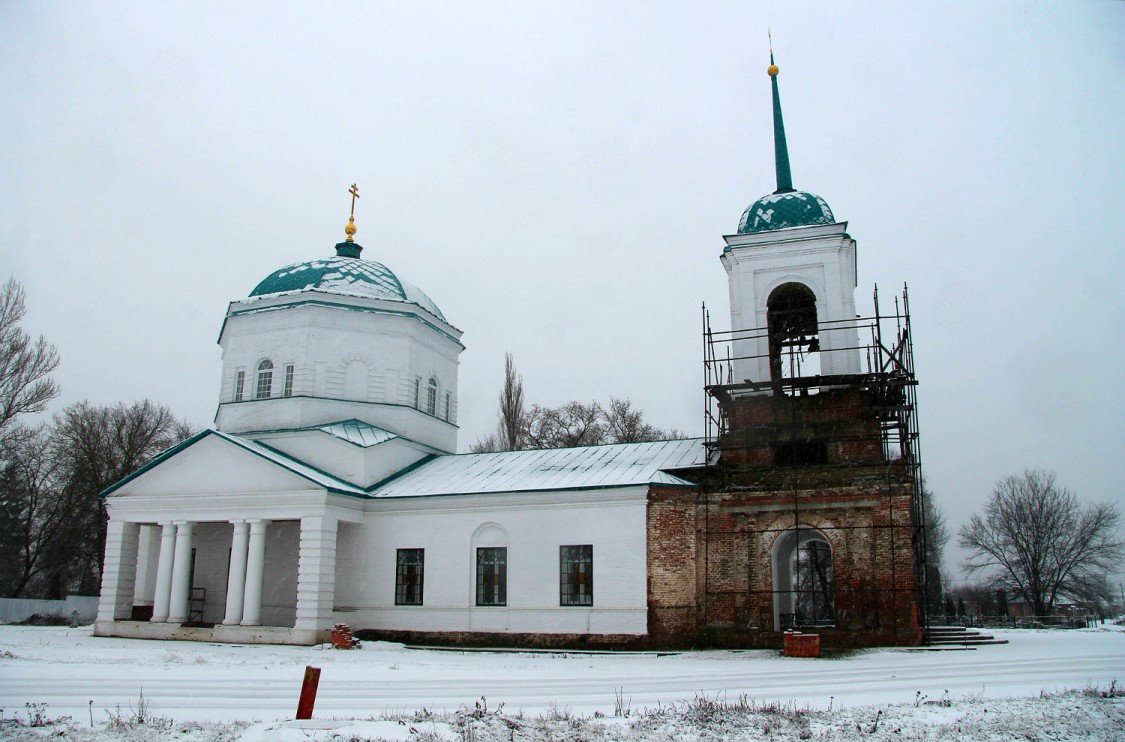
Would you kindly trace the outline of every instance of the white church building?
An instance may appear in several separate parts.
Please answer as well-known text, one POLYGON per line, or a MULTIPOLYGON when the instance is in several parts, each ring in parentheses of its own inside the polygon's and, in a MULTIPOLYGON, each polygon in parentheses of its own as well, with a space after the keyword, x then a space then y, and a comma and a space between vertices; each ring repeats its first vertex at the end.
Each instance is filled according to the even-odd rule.
POLYGON ((97 635, 304 644, 322 642, 335 623, 387 631, 643 636, 647 630, 645 522, 650 487, 694 487, 673 472, 702 465, 703 448, 699 439, 567 449, 456 455, 457 377, 461 335, 429 297, 378 262, 361 259, 352 221, 334 256, 287 266, 264 278, 246 299, 230 303, 220 334, 223 368, 216 427, 190 438, 103 493, 110 518, 97 635))
POLYGON ((892 504, 891 489, 846 492, 835 482, 814 490, 788 474, 826 472, 836 459, 855 470, 885 472, 908 455, 855 444, 855 431, 871 430, 866 407, 874 377, 863 377, 855 328, 855 244, 822 198, 792 188, 776 81, 777 68, 771 64, 779 190, 753 203, 717 254, 728 272, 732 328, 768 327, 769 331, 733 335, 733 364, 708 392, 724 406, 719 437, 549 450, 456 454, 460 332, 427 295, 388 268, 361 257, 353 218, 334 254, 287 266, 265 277, 245 299, 232 301, 220 331, 223 362, 216 422, 102 493, 109 516, 97 635, 156 639, 311 644, 324 642, 336 623, 361 633, 413 642, 632 647, 693 644, 704 630, 729 632, 729 644, 770 643, 814 604, 818 630, 869 631, 872 643, 917 641, 908 603, 913 602, 909 500, 912 474, 905 467, 892 504), (806 416, 822 416, 817 440, 764 440, 759 418, 785 404, 820 404, 806 416), (785 372, 801 390, 782 394, 782 355, 799 352, 819 365, 803 377, 785 372), (801 581, 804 553, 828 559, 836 578, 814 589, 801 581), (832 399, 847 399, 851 442, 832 442, 839 417, 816 412, 832 399), (863 578, 856 565, 899 565, 893 578, 863 578))

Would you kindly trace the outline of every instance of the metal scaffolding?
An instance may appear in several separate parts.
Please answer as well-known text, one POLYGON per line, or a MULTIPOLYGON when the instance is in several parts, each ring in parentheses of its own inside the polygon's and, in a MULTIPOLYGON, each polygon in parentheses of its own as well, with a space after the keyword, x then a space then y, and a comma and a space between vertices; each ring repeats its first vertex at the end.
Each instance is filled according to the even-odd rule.
MULTIPOLYGON (((793 517, 751 519, 755 525, 706 524, 708 548, 705 557, 704 614, 712 604, 757 606, 758 612, 767 599, 781 628, 836 625, 835 605, 851 607, 850 613, 876 616, 884 630, 895 634, 915 627, 902 625, 908 600, 917 610, 917 628, 928 629, 926 548, 915 372, 908 292, 905 286, 888 314, 882 310, 877 286, 873 293, 873 315, 837 322, 819 322, 798 304, 771 311, 771 327, 713 331, 707 307, 703 307, 705 413, 705 441, 713 467, 706 511, 711 518, 711 498, 729 497, 738 490, 785 505, 793 517), (827 573, 816 540, 806 532, 809 512, 832 506, 848 488, 869 493, 870 522, 863 525, 842 522, 819 528, 825 539, 843 544, 867 543, 871 564, 851 566, 872 576, 890 569, 889 580, 840 574, 843 558, 828 562, 827 573), (765 543, 774 543, 773 572, 768 589, 748 576, 745 585, 710 577, 711 546, 724 538, 746 540, 747 575, 765 543), (735 379, 735 368, 769 368, 769 380, 735 379), (778 568, 777 550, 785 538, 792 542, 793 562, 778 568), (818 340, 830 332, 859 341, 828 349, 818 340), (833 353, 858 355, 861 371, 828 358, 833 353), (909 590, 895 572, 909 558, 913 573, 909 590), (909 492, 909 522, 904 524, 901 509, 909 492), (753 419, 731 419, 747 410, 757 411, 753 419), (848 368, 848 373, 821 373, 821 368, 848 368), (747 349, 769 349, 767 354, 746 354, 747 349)), ((743 621, 754 629, 753 614, 743 621)))

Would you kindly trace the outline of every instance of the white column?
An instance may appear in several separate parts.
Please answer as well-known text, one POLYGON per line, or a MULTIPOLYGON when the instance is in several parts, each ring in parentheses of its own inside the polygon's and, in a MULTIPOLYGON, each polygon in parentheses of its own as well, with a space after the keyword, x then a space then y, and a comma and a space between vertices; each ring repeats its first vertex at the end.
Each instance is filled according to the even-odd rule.
POLYGON ((261 625, 261 607, 264 571, 265 543, 267 521, 261 520, 252 520, 248 522, 250 527, 244 598, 244 604, 241 625, 246 626, 256 626, 261 625))
POLYGON ((178 522, 175 549, 175 555, 172 573, 172 586, 169 607, 169 613, 167 621, 171 623, 182 623, 188 620, 189 603, 191 584, 192 530, 193 524, 189 522, 178 522))
POLYGON ((166 522, 160 524, 162 528, 159 556, 154 594, 154 607, 151 622, 164 622, 168 619, 172 579, 172 574, 176 541, 176 526, 172 523, 166 522))
POLYGON ((139 534, 137 564, 133 602, 133 606, 149 606, 153 605, 155 578, 155 565, 152 557, 159 542, 156 533, 156 527, 149 525, 139 525, 139 534))
POLYGON ((129 618, 131 614, 136 565, 138 537, 138 524, 120 521, 110 520, 107 526, 105 554, 97 621, 106 622, 129 618))
POLYGON ((249 534, 249 523, 241 522, 233 522, 233 533, 228 581, 226 597, 226 611, 223 624, 228 625, 238 625, 243 617, 244 592, 246 577, 247 558, 249 534))
POLYGON ((336 553, 337 523, 336 518, 317 516, 301 518, 297 598, 295 629, 331 629, 334 589, 336 553))

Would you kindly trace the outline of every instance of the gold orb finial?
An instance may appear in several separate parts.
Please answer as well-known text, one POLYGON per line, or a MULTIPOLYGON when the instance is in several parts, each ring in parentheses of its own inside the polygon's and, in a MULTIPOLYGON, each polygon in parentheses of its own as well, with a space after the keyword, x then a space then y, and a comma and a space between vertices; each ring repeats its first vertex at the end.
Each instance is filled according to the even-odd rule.
POLYGON ((349 223, 345 226, 346 240, 348 242, 354 242, 353 237, 357 230, 354 221, 354 213, 355 201, 359 196, 357 184, 353 183, 348 191, 352 195, 351 208, 351 214, 349 218, 349 223))
POLYGON ((779 71, 779 67, 775 64, 768 65, 767 71, 769 76, 773 77, 777 75, 779 71))

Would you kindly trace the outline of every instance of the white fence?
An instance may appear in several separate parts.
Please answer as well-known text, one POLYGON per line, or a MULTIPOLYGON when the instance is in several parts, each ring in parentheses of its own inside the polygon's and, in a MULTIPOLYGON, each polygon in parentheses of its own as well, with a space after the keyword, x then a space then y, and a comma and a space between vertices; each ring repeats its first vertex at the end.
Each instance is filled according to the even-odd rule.
POLYGON ((69 596, 64 600, 48 600, 0 598, 0 623, 12 623, 24 620, 35 614, 45 616, 56 615, 71 618, 74 611, 78 611, 78 623, 83 624, 92 623, 96 617, 99 598, 95 596, 69 596))

